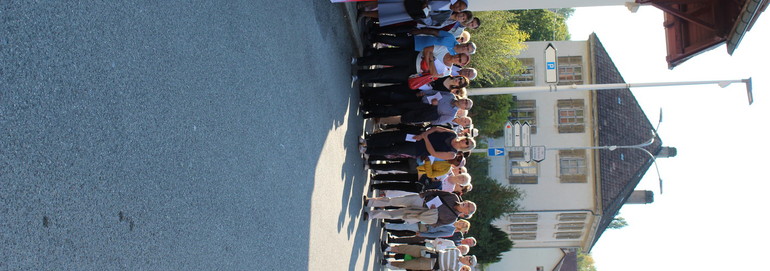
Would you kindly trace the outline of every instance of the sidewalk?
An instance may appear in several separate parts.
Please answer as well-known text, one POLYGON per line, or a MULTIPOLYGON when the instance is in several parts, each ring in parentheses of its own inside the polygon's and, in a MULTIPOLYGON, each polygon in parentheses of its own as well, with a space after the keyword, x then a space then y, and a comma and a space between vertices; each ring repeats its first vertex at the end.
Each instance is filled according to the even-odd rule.
POLYGON ((356 56, 361 56, 363 52, 363 48, 362 35, 363 35, 362 28, 365 20, 359 20, 357 17, 358 14, 357 9, 357 2, 345 2, 347 3, 342 3, 341 7, 344 15, 348 22, 348 25, 350 29, 352 34, 351 39, 357 49, 356 56))

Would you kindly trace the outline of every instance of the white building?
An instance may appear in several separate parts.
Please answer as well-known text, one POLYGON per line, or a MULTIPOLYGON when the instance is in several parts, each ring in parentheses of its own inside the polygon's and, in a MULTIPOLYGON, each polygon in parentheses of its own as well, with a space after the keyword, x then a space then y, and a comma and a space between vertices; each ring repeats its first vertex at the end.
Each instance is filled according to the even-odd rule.
MULTIPOLYGON (((648 154, 639 149, 595 150, 579 149, 592 146, 635 145, 651 140, 653 127, 629 90, 574 91, 522 94, 516 96, 516 109, 511 113, 510 120, 532 124, 531 142, 533 146, 547 146, 546 158, 541 162, 525 162, 521 149, 507 148, 505 157, 490 157, 490 177, 506 184, 517 186, 524 194, 519 211, 495 222, 514 242, 514 249, 504 255, 502 261, 491 266, 489 270, 555 270, 570 252, 578 248, 588 252, 628 198, 653 161, 648 154)), ((557 48, 559 84, 596 84, 625 82, 597 37, 594 33, 587 41, 560 41, 550 42, 557 48)), ((528 67, 527 71, 515 80, 522 86, 544 85, 545 62, 544 51, 549 42, 527 42, 528 48, 518 58, 528 67)), ((659 137, 655 143, 645 148, 653 154, 675 151, 661 145, 659 137)), ((651 193, 643 193, 641 197, 652 201, 651 193)), ((494 144, 503 145, 504 139, 496 139, 494 144)))

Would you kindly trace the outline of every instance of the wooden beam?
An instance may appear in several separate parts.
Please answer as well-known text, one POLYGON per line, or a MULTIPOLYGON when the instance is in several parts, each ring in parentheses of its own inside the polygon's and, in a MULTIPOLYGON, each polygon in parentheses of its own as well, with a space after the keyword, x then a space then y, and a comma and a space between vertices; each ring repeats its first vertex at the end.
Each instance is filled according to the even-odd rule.
POLYGON ((663 11, 683 20, 690 22, 716 32, 717 31, 714 25, 703 21, 703 20, 690 16, 690 14, 687 14, 668 6, 664 6, 656 3, 651 4, 663 11))

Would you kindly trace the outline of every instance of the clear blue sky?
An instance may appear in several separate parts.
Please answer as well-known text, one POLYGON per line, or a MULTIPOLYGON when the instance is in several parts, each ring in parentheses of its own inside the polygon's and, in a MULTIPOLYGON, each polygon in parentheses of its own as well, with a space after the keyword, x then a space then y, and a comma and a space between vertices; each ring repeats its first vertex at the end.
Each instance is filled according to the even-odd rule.
POLYGON ((762 64, 770 62, 767 51, 770 29, 770 13, 763 15, 744 39, 733 56, 728 56, 724 45, 698 56, 669 71, 665 59, 665 43, 662 12, 651 6, 642 6, 637 13, 631 13, 624 7, 579 8, 568 23, 573 40, 585 40, 592 31, 597 34, 627 82, 635 83, 753 78, 755 104, 748 106, 744 84, 736 84, 723 89, 713 85, 632 89, 653 124, 657 121, 659 108, 663 108, 663 120, 659 132, 664 144, 678 148, 678 157, 659 160, 660 173, 664 181, 664 194, 660 196, 654 168, 650 169, 638 188, 655 191, 655 202, 649 205, 625 206, 619 214, 631 224, 623 229, 605 231, 592 252, 599 271, 700 270, 755 270, 765 266, 763 245, 769 243, 765 194, 770 187, 765 155, 770 153, 767 141, 768 130, 766 118, 770 116, 767 73, 769 69, 762 64))

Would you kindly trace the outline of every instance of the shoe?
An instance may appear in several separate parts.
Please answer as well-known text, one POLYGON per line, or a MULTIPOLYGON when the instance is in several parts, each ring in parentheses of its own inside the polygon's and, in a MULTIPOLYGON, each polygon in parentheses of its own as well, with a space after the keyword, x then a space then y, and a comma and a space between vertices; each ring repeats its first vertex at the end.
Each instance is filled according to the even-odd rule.
POLYGON ((351 60, 351 65, 356 65, 358 60, 358 58, 356 57, 352 57, 351 60))
POLYGON ((381 264, 384 265, 388 265, 389 263, 387 259, 383 258, 381 261, 381 264))
POLYGON ((374 188, 371 184, 368 189, 370 191, 368 192, 373 192, 374 190, 374 188))
POLYGON ((367 211, 366 213, 365 209, 362 214, 362 220, 364 221, 368 221, 369 219, 369 215, 367 211))
POLYGON ((359 151, 361 154, 365 154, 366 150, 366 146, 360 145, 359 147, 359 151))
MULTIPOLYGON (((369 160, 369 156, 371 155, 364 153, 363 155, 363 159, 367 161, 369 160)), ((367 169, 368 171, 368 168, 367 169)))
POLYGON ((363 205, 364 207, 368 207, 369 198, 365 195, 363 195, 363 205))
POLYGON ((366 144, 366 140, 364 136, 360 136, 358 140, 359 140, 359 144, 364 145, 366 144))
POLYGON ((385 241, 381 241, 380 243, 381 251, 384 253, 389 246, 385 241))
MULTIPOLYGON (((370 169, 370 167, 368 163, 365 163, 364 165, 364 169, 365 171, 369 171, 370 169)), ((364 158, 368 160, 367 156, 366 158, 365 156, 364 158)), ((370 190, 371 192, 371 189, 370 190)))
POLYGON ((352 75, 351 78, 351 82, 350 86, 351 88, 355 87, 355 83, 356 84, 358 80, 358 76, 356 75, 352 75))

